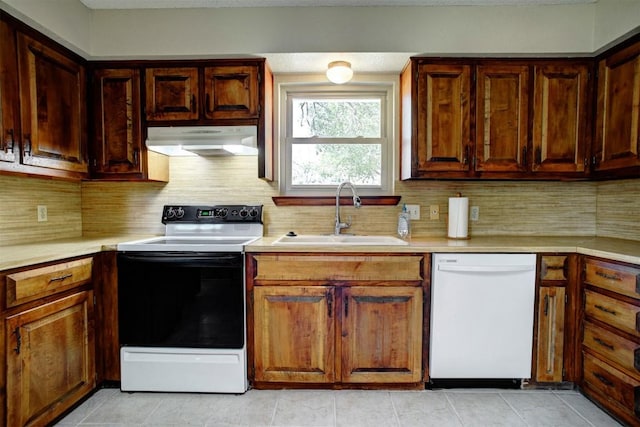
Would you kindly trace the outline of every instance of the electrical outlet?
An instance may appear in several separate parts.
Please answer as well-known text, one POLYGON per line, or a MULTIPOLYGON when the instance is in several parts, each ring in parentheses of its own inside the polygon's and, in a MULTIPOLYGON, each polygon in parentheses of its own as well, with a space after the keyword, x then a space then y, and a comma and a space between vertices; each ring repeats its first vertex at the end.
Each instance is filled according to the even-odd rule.
POLYGON ((408 213, 409 211, 410 219, 413 220, 419 220, 420 218, 420 205, 411 205, 407 204, 406 206, 408 213))
POLYGON ((37 208, 37 221, 40 222, 44 222, 48 221, 47 205, 38 205, 37 208))
POLYGON ((479 207, 477 206, 471 206, 470 213, 470 217, 471 221, 478 221, 479 219, 479 207))
POLYGON ((438 220, 440 212, 439 205, 431 205, 429 211, 431 220, 438 220))

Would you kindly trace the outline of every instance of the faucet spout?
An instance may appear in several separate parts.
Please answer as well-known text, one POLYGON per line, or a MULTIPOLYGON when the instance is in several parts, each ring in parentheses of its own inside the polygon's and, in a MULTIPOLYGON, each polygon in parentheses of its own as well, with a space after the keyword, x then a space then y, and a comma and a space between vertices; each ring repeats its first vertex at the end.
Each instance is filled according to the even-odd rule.
POLYGON ((342 229, 349 228, 351 225, 351 218, 345 223, 341 221, 340 214, 340 196, 341 192, 344 187, 348 187, 351 191, 352 195, 353 204, 355 208, 359 208, 361 205, 361 200, 357 193, 354 185, 348 181, 344 181, 338 185, 336 193, 335 223, 334 230, 334 235, 339 235, 342 229))

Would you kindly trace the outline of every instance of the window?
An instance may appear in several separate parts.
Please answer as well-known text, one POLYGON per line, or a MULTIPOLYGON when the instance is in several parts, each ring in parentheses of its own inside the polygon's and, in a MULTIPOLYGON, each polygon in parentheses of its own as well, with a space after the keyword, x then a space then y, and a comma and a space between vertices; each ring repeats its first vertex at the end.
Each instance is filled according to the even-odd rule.
POLYGON ((383 195, 392 193, 393 173, 393 82, 384 84, 368 84, 343 86, 329 85, 282 84, 281 91, 280 164, 280 186, 282 195, 333 195, 338 184, 344 181, 351 181, 362 195, 383 195))

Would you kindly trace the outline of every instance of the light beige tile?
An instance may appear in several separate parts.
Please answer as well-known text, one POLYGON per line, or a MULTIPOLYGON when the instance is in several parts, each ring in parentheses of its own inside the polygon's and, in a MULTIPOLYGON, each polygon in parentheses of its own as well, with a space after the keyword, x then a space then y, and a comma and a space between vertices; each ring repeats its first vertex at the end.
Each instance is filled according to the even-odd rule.
POLYGON ((272 426, 285 427, 283 426, 327 427, 335 425, 335 409, 334 392, 329 390, 325 391, 299 390, 283 390, 279 396, 272 426))
POLYGON ((479 427, 492 426, 503 426, 507 427, 526 426, 525 421, 516 414, 499 393, 479 392, 481 393, 470 392, 468 393, 447 393, 447 396, 454 409, 460 418, 464 426, 475 426, 479 427))
POLYGON ((581 416, 557 396, 550 393, 531 393, 527 394, 505 393, 501 395, 513 409, 526 421, 527 425, 532 426, 587 427, 591 425, 585 418, 581 416))
POLYGON ((344 390, 337 393, 335 397, 336 401, 336 425, 344 427, 362 427, 375 426, 384 427, 399 426, 399 421, 392 404, 389 392, 381 391, 358 391, 344 390))

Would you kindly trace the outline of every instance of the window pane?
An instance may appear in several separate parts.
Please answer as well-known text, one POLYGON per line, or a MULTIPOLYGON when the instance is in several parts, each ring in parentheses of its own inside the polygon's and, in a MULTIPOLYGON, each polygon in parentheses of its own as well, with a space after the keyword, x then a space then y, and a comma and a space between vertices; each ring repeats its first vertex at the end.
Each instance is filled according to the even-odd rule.
POLYGON ((358 137, 375 138, 381 137, 381 99, 377 98, 360 99, 354 98, 319 99, 309 98, 293 98, 292 125, 292 138, 320 137, 329 138, 354 138, 358 137))
POLYGON ((381 186, 381 167, 382 161, 380 144, 292 144, 292 185, 337 185, 343 181, 348 180, 357 185, 381 186))

